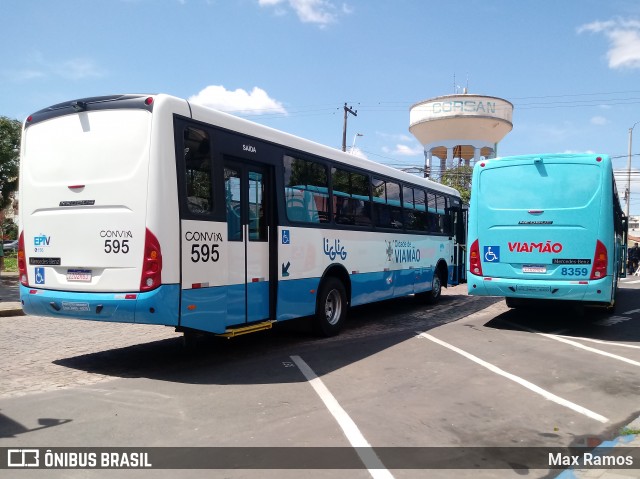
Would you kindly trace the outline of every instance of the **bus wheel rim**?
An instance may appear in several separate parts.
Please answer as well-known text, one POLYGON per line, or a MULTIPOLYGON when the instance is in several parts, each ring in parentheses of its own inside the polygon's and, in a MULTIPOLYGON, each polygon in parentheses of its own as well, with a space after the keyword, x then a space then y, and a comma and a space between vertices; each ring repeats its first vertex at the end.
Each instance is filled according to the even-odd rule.
POLYGON ((334 325, 338 322, 341 315, 342 303, 340 295, 337 290, 334 289, 329 292, 325 301, 325 317, 327 321, 330 325, 334 325))
POLYGON ((439 277, 435 275, 433 280, 432 289, 434 298, 435 297, 439 296, 441 289, 441 285, 439 277))

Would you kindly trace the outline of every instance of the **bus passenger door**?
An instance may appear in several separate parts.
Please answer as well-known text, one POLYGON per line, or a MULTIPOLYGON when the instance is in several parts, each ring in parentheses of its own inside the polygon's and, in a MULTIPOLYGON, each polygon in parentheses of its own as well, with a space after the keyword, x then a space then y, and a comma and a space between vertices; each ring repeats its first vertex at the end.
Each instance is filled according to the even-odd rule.
POLYGON ((269 319, 269 230, 268 226, 270 206, 268 193, 272 190, 269 185, 269 171, 266 167, 233 161, 224 161, 224 172, 225 204, 226 210, 228 258, 227 325, 235 325, 269 319))
POLYGON ((461 206, 455 199, 455 203, 451 213, 453 215, 454 261, 454 266, 452 282, 455 285, 466 282, 466 249, 467 227, 467 221, 468 209, 461 206))

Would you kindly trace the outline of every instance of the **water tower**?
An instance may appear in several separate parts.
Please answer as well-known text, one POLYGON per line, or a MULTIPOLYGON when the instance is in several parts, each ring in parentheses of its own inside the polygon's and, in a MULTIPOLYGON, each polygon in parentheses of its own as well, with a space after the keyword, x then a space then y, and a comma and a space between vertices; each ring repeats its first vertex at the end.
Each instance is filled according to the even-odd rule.
POLYGON ((491 96, 467 94, 466 89, 463 94, 440 96, 414 104, 410 109, 410 132, 424 145, 425 157, 425 176, 438 180, 447 169, 464 165, 471 166, 479 159, 496 157, 497 144, 512 128, 513 104, 506 100, 491 96))

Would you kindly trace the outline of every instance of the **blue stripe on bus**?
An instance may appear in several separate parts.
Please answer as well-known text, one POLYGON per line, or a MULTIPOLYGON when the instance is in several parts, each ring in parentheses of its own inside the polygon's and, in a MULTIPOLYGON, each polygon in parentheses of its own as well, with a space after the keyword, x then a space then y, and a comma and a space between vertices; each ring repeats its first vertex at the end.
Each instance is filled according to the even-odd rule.
POLYGON ((164 285, 150 292, 138 293, 94 293, 70 292, 46 290, 28 287, 20 285, 20 295, 24 312, 31 315, 62 317, 103 321, 168 325, 178 325, 178 315, 177 306, 179 299, 179 285, 164 285), (131 299, 125 299, 128 294, 131 299))
POLYGON ((180 326, 220 334, 225 332, 228 327, 241 325, 246 322, 265 320, 269 318, 269 282, 265 281, 247 283, 247 313, 245 317, 245 288, 244 284, 183 290, 180 326))
MULTIPOLYGON (((355 306, 426 291, 431 289, 434 268, 413 268, 415 269, 396 270, 357 274, 350 275, 351 287, 351 305, 355 306)), ((321 278, 305 278, 307 279, 279 281, 278 290, 278 297, 277 320, 281 321, 315 314, 317 291, 321 278)))
MULTIPOLYGON (((90 320, 177 326, 215 333, 224 333, 228 327, 269 318, 269 281, 247 283, 248 301, 248 318, 245 317, 245 288, 243 284, 215 287, 180 290, 179 285, 164 285, 151 292, 139 293, 90 293, 54 291, 20 286, 20 294, 25 313, 30 315, 64 317, 90 320), (180 321, 178 325, 177 304, 181 304, 180 321)), ((351 275, 351 305, 355 306, 424 291, 430 289, 433 276, 433 268, 413 268, 351 275)), ((320 277, 295 280, 279 281, 276 320, 280 321, 314 315, 320 277)))

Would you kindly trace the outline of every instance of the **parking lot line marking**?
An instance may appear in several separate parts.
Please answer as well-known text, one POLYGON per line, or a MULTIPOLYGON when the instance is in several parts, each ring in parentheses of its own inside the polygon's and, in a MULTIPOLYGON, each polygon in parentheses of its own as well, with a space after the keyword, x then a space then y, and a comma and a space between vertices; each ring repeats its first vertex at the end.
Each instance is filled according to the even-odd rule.
POLYGON ((553 402, 571 409, 590 418, 598 421, 602 423, 608 422, 608 418, 556 395, 520 377, 510 373, 467 352, 435 337, 427 333, 422 332, 418 335, 443 346, 471 360, 495 373, 500 375, 517 383, 553 402))
POLYGON ((538 332, 536 334, 552 339, 589 351, 598 354, 631 364, 636 366, 640 366, 640 362, 614 354, 601 350, 584 345, 576 341, 571 340, 564 337, 538 332))
POLYGON ((640 309, 635 309, 628 311, 621 314, 627 315, 632 314, 639 312, 640 312, 640 309))
POLYGON ((560 335, 558 336, 563 337, 569 339, 577 339, 581 341, 585 341, 590 342, 601 344, 611 345, 619 347, 623 347, 635 349, 640 349, 640 346, 622 343, 599 340, 591 338, 566 336, 560 335))
POLYGON ((290 357, 308 381, 340 426, 352 447, 356 448, 356 452, 373 478, 378 479, 393 479, 394 477, 385 467, 355 423, 341 406, 329 390, 322 381, 301 357, 296 355, 290 357))
MULTIPOLYGON (((640 366, 640 362, 611 353, 584 345, 576 341, 568 339, 564 336, 560 336, 553 334, 543 333, 537 330, 531 328, 506 321, 503 322, 517 328, 531 332, 541 336, 556 340, 588 351, 625 362, 636 366, 640 366)), ((604 343, 607 344, 612 344, 621 346, 634 347, 634 346, 615 343, 604 343)), ((583 339, 589 341, 589 338, 575 338, 578 339, 583 339)), ((596 340, 592 340, 590 341, 599 342, 596 340)))

